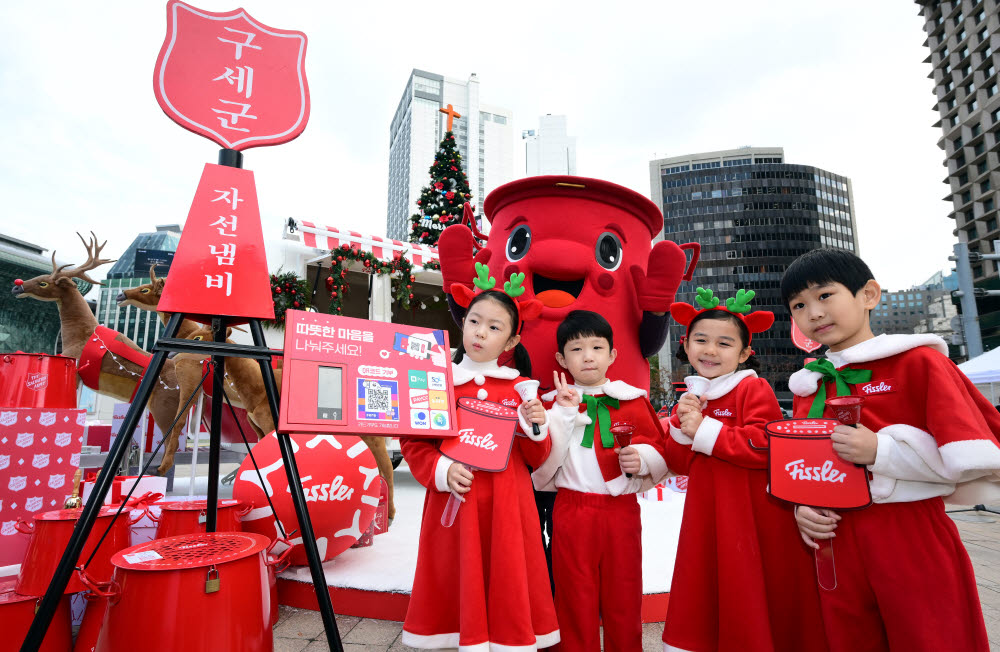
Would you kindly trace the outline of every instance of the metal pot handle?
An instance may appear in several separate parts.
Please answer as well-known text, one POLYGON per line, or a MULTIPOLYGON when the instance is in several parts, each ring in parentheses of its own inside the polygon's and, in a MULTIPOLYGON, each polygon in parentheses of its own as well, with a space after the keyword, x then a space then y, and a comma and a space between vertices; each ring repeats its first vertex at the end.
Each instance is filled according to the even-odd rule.
POLYGON ((253 507, 253 503, 244 503, 240 502, 242 503, 237 507, 236 517, 240 520, 252 511, 253 507))
POLYGON ((278 538, 267 548, 266 555, 266 564, 271 567, 274 567, 275 574, 283 572, 290 564, 288 558, 292 552, 293 546, 287 539, 278 538), (288 547, 276 557, 272 555, 273 548, 280 542, 283 543, 288 547))
POLYGON ((80 580, 87 588, 91 592, 96 596, 102 598, 114 599, 116 603, 120 593, 120 588, 111 579, 107 582, 98 582, 89 576, 84 568, 78 566, 76 570, 80 580))
POLYGON ((15 529, 19 532, 23 534, 32 535, 34 532, 34 523, 30 523, 24 520, 19 517, 15 524, 15 529))

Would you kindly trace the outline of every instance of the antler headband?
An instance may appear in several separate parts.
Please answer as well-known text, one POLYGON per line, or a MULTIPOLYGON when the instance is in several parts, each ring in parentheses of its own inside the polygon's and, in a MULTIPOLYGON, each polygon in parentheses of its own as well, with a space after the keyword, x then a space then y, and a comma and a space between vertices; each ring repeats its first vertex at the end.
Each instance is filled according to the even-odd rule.
MULTIPOLYGON (((525 273, 513 273, 503 286, 503 292, 512 298, 518 311, 518 323, 537 318, 541 313, 544 306, 538 299, 525 300, 520 298, 526 291, 522 284, 525 277, 525 273)), ((487 265, 477 262, 475 266, 477 277, 472 281, 477 290, 472 290, 462 284, 453 284, 451 289, 452 295, 458 305, 467 308, 478 294, 496 289, 496 279, 489 275, 489 269, 487 265)), ((520 329, 515 328, 515 332, 520 329)))
MULTIPOLYGON (((671 316, 679 323, 687 327, 701 314, 709 310, 722 310, 730 313, 740 320, 747 328, 751 338, 754 333, 761 333, 770 328, 774 321, 774 312, 761 310, 751 313, 750 303, 756 293, 752 290, 739 289, 735 298, 731 297, 726 300, 725 305, 720 306, 720 299, 713 296, 713 291, 709 289, 698 287, 695 301, 701 308, 700 310, 691 304, 677 302, 672 304, 670 308, 671 316)), ((751 345, 748 340, 747 346, 751 345)))

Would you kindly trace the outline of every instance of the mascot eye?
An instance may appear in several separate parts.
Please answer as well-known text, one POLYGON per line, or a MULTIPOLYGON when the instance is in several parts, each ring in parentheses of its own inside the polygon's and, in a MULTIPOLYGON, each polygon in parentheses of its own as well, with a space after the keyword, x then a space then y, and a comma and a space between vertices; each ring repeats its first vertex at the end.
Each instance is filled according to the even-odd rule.
POLYGON ((516 227, 509 237, 506 248, 506 256, 509 261, 516 261, 522 259, 529 250, 531 242, 531 233, 530 228, 526 225, 521 225, 516 227))
POLYGON ((48 285, 48 283, 46 282, 39 282, 39 286, 42 287, 47 287, 48 285))
POLYGON ((142 289, 141 292, 143 294, 148 294, 150 290, 147 287, 146 289, 142 289))
POLYGON ((622 246, 618 237, 614 233, 606 232, 601 234, 597 241, 595 252, 597 262, 604 268, 613 271, 619 267, 622 257, 622 246))

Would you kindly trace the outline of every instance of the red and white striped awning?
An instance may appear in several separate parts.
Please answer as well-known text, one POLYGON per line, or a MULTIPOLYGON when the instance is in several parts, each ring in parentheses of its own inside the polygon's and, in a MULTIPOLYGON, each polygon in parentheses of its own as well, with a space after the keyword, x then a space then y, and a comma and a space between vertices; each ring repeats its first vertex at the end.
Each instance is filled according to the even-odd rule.
POLYGON ((367 235, 334 227, 318 225, 308 221, 291 219, 289 226, 294 222, 294 228, 302 232, 303 244, 318 249, 334 250, 344 244, 352 246, 357 245, 361 250, 369 251, 380 260, 391 260, 397 252, 407 257, 413 265, 422 265, 428 262, 439 259, 437 248, 413 243, 406 243, 375 235, 367 235))

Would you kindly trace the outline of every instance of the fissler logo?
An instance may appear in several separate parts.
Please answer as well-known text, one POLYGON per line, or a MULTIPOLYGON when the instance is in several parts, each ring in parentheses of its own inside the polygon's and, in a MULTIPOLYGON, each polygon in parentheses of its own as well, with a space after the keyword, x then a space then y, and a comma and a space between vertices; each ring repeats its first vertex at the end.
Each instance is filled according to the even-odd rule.
POLYGON ((829 460, 825 461, 822 466, 805 467, 805 459, 799 459, 786 464, 785 467, 792 479, 828 482, 835 483, 844 483, 847 474, 833 468, 833 462, 829 460))
POLYGON ((732 411, 728 408, 718 408, 713 411, 713 416, 718 417, 732 417, 733 415, 732 411))
POLYGON ((476 436, 473 429, 463 429, 459 431, 459 440, 464 443, 490 451, 494 450, 498 447, 497 443, 493 441, 491 432, 481 436, 476 436))
POLYGON ((872 394, 892 392, 892 384, 889 384, 884 381, 880 381, 878 384, 870 383, 860 386, 861 391, 868 395, 872 394))

